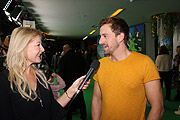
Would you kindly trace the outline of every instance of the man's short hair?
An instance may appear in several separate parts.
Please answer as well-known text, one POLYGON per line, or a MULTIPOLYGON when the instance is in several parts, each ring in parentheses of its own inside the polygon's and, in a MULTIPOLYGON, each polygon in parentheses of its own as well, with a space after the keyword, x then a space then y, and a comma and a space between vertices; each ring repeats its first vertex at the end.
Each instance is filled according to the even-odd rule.
POLYGON ((114 32, 116 36, 120 34, 120 33, 124 33, 125 37, 124 38, 125 44, 127 44, 127 42, 129 39, 129 27, 127 23, 125 22, 126 21, 118 17, 107 17, 109 18, 102 19, 99 25, 100 25, 101 28, 104 24, 111 24, 111 28, 113 32, 114 32))

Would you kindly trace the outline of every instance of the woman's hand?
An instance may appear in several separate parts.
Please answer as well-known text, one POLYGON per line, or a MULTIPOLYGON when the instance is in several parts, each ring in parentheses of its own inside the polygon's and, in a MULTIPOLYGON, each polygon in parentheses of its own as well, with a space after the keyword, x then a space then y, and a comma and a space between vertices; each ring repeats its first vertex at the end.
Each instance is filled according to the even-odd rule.
MULTIPOLYGON (((60 106, 64 106, 63 107, 67 105, 68 102, 72 99, 74 95, 78 90, 79 87, 81 83, 84 79, 86 76, 85 74, 84 76, 82 76, 76 80, 74 82, 71 86, 72 87, 69 87, 67 91, 61 96, 57 99, 58 103, 62 105, 60 106)), ((87 88, 90 83, 90 79, 89 79, 82 88, 83 90, 86 89, 87 89, 87 88)))
MULTIPOLYGON (((84 76, 82 76, 79 78, 73 83, 71 87, 75 90, 76 93, 80 85, 86 76, 85 74, 84 76)), ((86 89, 87 89, 87 88, 90 83, 90 79, 89 79, 82 88, 83 90, 86 89)))
POLYGON ((57 78, 58 75, 56 73, 52 73, 51 76, 57 78))
POLYGON ((54 79, 54 77, 50 76, 49 80, 47 80, 51 83, 53 83, 54 79))
POLYGON ((54 78, 57 78, 58 75, 56 73, 52 73, 48 81, 51 83, 54 81, 54 78))
MULTIPOLYGON (((79 87, 81 83, 84 79, 86 76, 85 74, 84 76, 82 76, 75 81, 68 90, 68 94, 69 92, 71 99, 76 92, 77 92, 79 87)), ((90 83, 90 78, 85 84, 84 86, 83 84, 82 90, 88 89, 86 88, 88 87, 90 83)))

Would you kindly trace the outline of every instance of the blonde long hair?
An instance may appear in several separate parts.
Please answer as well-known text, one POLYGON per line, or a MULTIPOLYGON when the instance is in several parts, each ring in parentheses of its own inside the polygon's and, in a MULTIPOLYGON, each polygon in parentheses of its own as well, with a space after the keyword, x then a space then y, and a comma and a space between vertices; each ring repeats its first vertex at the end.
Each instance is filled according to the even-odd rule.
MULTIPOLYGON (((41 36, 41 32, 37 30, 32 28, 22 27, 18 27, 13 30, 11 37, 8 51, 7 56, 7 68, 9 71, 9 75, 8 80, 10 81, 10 85, 12 90, 17 90, 24 99, 30 100, 34 101, 37 97, 36 91, 32 89, 32 88, 29 84, 26 77, 25 78, 24 72, 27 68, 26 67, 26 59, 24 54, 24 50, 29 43, 34 37, 38 35, 41 36)), ((46 77, 45 76, 41 70, 38 70, 33 64, 30 66, 35 74, 37 79, 41 85, 42 85, 47 89, 49 89, 46 77), (41 80, 38 79, 40 78, 41 80)))

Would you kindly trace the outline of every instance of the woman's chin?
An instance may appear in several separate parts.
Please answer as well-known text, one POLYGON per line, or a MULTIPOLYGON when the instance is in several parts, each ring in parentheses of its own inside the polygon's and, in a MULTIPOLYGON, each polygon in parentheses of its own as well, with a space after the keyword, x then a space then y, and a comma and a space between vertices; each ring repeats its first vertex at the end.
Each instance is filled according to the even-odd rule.
POLYGON ((37 63, 37 64, 42 62, 40 61, 42 60, 37 60, 33 63, 37 63))

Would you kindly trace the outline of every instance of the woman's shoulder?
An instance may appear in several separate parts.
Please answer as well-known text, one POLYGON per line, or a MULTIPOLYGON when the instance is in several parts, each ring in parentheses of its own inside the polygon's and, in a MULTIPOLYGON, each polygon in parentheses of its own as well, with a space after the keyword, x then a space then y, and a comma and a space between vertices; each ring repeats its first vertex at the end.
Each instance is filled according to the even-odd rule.
POLYGON ((10 85, 9 82, 8 78, 9 72, 7 69, 4 69, 4 70, 0 72, 0 88, 2 88, 2 89, 6 87, 10 88, 8 86, 10 85))
POLYGON ((3 84, 8 83, 9 83, 8 79, 9 71, 6 69, 5 69, 1 71, 0 74, 0 83, 5 83, 3 84))
POLYGON ((166 58, 171 58, 171 55, 165 54, 161 54, 156 57, 163 58, 163 59, 166 58))
POLYGON ((6 68, 4 69, 0 72, 0 78, 7 77, 8 77, 9 72, 6 68))

